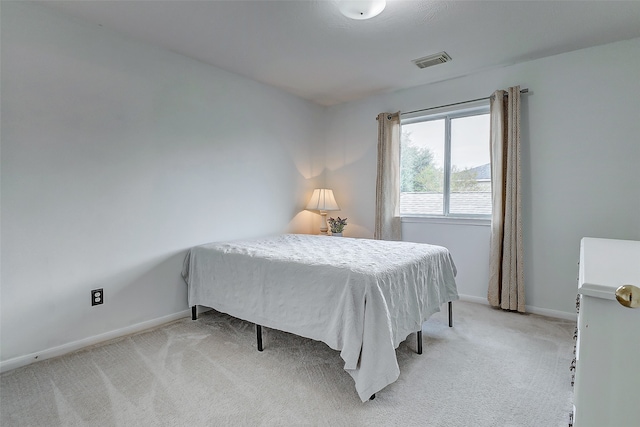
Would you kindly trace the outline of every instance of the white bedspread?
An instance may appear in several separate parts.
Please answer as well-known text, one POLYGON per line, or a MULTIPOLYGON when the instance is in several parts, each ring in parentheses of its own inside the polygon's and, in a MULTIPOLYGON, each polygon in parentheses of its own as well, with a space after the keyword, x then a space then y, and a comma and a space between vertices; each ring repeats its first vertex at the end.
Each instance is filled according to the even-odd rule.
POLYGON ((440 309, 443 303, 458 299, 455 280, 456 268, 449 252, 444 247, 415 243, 291 234, 261 239, 207 244, 192 248, 186 257, 182 274, 189 286, 189 306, 202 305, 257 324, 322 341, 340 353, 345 363, 344 368, 354 379, 357 392, 363 402, 399 377, 395 348, 411 333, 420 330, 423 322, 440 309))

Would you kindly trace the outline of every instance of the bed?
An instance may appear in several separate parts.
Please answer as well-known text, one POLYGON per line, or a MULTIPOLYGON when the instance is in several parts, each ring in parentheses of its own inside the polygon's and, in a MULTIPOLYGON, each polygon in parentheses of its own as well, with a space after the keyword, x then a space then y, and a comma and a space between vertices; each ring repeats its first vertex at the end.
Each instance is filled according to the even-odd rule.
POLYGON ((340 353, 345 369, 354 379, 356 391, 363 402, 369 399, 400 376, 395 350, 411 333, 418 332, 420 351, 422 324, 445 303, 458 299, 455 277, 456 267, 448 250, 444 247, 425 244, 297 234, 288 234, 257 239, 211 243, 190 248, 185 258, 182 275, 188 285, 188 303, 194 310, 198 304, 259 325, 280 330, 323 342, 340 353))

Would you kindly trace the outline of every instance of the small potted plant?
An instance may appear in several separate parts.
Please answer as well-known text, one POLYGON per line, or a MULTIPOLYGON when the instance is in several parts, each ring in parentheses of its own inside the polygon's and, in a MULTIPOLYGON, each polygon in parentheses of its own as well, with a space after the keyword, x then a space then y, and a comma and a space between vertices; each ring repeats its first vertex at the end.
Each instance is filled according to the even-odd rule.
POLYGON ((333 236, 342 236, 342 233, 344 228, 347 224, 347 218, 342 219, 339 217, 335 219, 331 217, 328 220, 329 225, 333 236))

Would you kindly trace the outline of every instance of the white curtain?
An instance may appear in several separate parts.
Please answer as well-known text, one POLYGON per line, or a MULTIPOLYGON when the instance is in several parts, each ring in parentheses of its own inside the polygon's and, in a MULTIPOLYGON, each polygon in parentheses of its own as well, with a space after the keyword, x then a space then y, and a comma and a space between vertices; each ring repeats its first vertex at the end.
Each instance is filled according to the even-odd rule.
POLYGON ((491 98, 491 106, 490 113, 491 119, 490 137, 491 151, 492 203, 493 208, 491 228, 490 271, 488 297, 490 305, 507 310, 525 312, 525 300, 523 262, 521 187, 520 122, 520 86, 508 88, 508 93, 502 90, 495 91, 491 98))
POLYGON ((401 240, 401 226, 399 214, 399 205, 400 155, 400 112, 392 114, 388 113, 382 113, 378 115, 378 149, 376 195, 376 208, 374 238, 380 240, 401 240))

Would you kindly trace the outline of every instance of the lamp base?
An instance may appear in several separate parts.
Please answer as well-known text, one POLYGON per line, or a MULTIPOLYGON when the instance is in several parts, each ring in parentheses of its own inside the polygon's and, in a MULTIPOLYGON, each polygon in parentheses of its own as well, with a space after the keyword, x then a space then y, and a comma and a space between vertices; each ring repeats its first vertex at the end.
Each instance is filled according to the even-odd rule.
POLYGON ((326 211, 320 211, 321 217, 320 235, 328 235, 327 213, 326 211))

